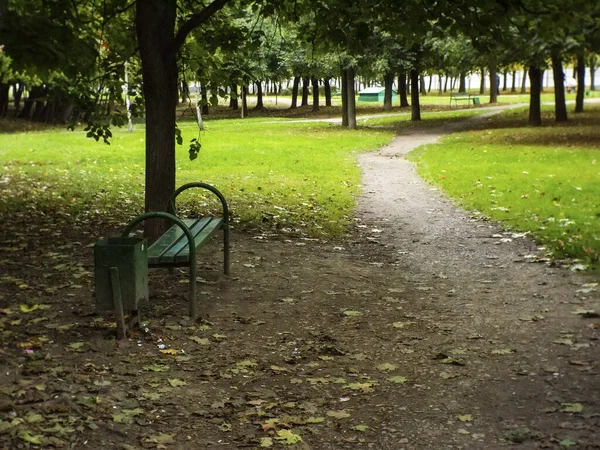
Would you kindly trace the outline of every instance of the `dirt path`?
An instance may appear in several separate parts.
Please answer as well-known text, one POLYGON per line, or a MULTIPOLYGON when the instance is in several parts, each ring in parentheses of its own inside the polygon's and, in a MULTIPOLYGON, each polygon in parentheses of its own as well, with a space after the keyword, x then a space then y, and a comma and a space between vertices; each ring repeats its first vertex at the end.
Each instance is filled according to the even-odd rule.
POLYGON ((362 231, 384 245, 380 252, 382 258, 394 259, 399 277, 425 291, 419 300, 429 319, 443 325, 419 338, 424 353, 431 355, 436 347, 446 356, 452 357, 452 348, 459 349, 457 354, 478 360, 461 368, 463 378, 456 382, 425 382, 416 401, 422 406, 423 414, 411 423, 412 444, 406 448, 454 448, 450 443, 456 443, 458 448, 491 449, 501 447, 498 437, 510 437, 511 428, 526 428, 544 442, 528 441, 517 448, 551 448, 561 441, 563 446, 573 445, 570 440, 580 442, 579 448, 600 448, 600 383, 598 360, 597 331, 586 327, 595 325, 571 313, 577 309, 598 308, 598 295, 581 286, 596 281, 565 269, 551 268, 539 263, 531 263, 539 253, 534 243, 525 237, 504 231, 496 225, 473 218, 419 178, 412 163, 403 157, 416 146, 435 142, 439 137, 467 125, 469 121, 449 127, 401 136, 379 152, 361 156, 360 161, 363 171, 364 194, 359 201, 358 216, 365 227, 362 231), (560 412, 561 403, 580 403, 585 406, 582 414, 566 415, 560 412), (456 417, 468 413, 473 415, 473 422, 461 423, 456 417))

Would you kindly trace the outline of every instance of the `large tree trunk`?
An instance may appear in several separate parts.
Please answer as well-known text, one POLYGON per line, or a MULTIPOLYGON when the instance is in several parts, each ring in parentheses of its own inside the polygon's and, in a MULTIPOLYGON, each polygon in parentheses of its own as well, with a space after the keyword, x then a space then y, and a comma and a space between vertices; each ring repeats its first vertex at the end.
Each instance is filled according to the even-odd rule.
POLYGON ((357 129, 356 109, 355 86, 355 73, 353 68, 348 68, 346 72, 347 78, 347 93, 348 115, 348 129, 357 129))
POLYGON ((332 106, 331 93, 331 88, 329 78, 324 78, 323 83, 324 87, 325 103, 327 107, 331 107, 332 106))
POLYGON ((558 122, 564 122, 568 120, 566 105, 564 86, 564 73, 562 63, 562 57, 557 53, 553 53, 551 56, 553 73, 555 106, 555 120, 558 122))
POLYGON ((495 66, 492 65, 489 70, 490 88, 490 97, 489 104, 497 103, 498 92, 499 84, 498 77, 495 66))
POLYGON ((262 84, 261 80, 256 82, 257 90, 257 103, 254 109, 256 110, 260 110, 264 109, 263 98, 263 93, 262 84))
POLYGON ((400 97, 400 107, 406 107, 410 106, 408 101, 407 94, 407 74, 404 72, 400 72, 398 78, 398 93, 400 97))
POLYGON ((302 89, 301 106, 308 106, 309 86, 310 77, 303 77, 302 80, 302 89))
POLYGON ((347 69, 341 69, 341 88, 342 110, 342 127, 348 127, 349 122, 348 111, 348 86, 347 79, 348 81, 347 69))
MULTIPOLYGON (((137 38, 142 65, 143 86, 146 110, 146 174, 145 211, 165 211, 168 200, 175 189, 175 128, 177 87, 177 73, 176 50, 173 46, 175 32, 176 0, 145 0, 136 3, 136 24, 137 38)), ((168 225, 165 220, 150 220, 145 222, 145 235, 152 242, 166 230, 168 225)))
POLYGON ((580 53, 577 57, 577 64, 576 68, 577 74, 577 85, 576 102, 575 113, 580 113, 584 111, 584 104, 585 82, 585 61, 583 53, 580 53))
POLYGON ((394 72, 389 72, 384 75, 384 89, 385 87, 384 95, 384 99, 383 110, 392 110, 393 89, 394 77, 394 72))
POLYGON ((412 88, 411 91, 411 121, 420 121, 421 119, 420 109, 419 90, 417 87, 419 82, 419 74, 418 69, 414 68, 410 70, 410 80, 412 88))
POLYGON ((530 92, 529 117, 528 122, 530 126, 538 126, 542 124, 541 111, 541 97, 542 75, 542 71, 539 65, 533 64, 529 66, 530 92))
POLYGON ((299 76, 295 76, 293 80, 291 104, 290 109, 293 109, 297 108, 297 102, 299 86, 300 77, 299 76))
POLYGON ((466 92, 466 76, 464 73, 460 73, 459 80, 459 86, 458 91, 461 92, 466 92))
POLYGON ((316 77, 312 77, 311 82, 312 82, 313 98, 313 109, 312 107, 313 112, 318 112, 319 110, 319 85, 318 80, 316 77))

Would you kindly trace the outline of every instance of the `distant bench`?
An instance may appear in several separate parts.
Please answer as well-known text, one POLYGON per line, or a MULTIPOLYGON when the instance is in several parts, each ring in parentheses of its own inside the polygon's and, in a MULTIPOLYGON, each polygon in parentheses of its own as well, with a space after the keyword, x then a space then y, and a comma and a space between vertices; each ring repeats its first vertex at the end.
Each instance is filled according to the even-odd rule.
POLYGON ((451 93, 450 98, 450 106, 452 105, 452 101, 454 101, 457 107, 458 101, 467 101, 469 104, 472 100, 474 106, 475 105, 480 105, 480 100, 478 95, 473 95, 469 93, 465 92, 459 92, 455 93, 451 93))
POLYGON ((189 267, 189 278, 190 316, 195 320, 197 316, 196 287, 196 253, 219 230, 223 231, 224 273, 229 275, 229 229, 228 225, 229 215, 227 203, 223 195, 213 186, 199 182, 194 182, 183 185, 174 192, 169 201, 168 212, 148 212, 137 217, 126 226, 122 233, 122 237, 127 237, 139 223, 148 219, 164 218, 174 224, 147 249, 148 261, 148 267, 178 267, 185 266, 189 267), (175 202, 178 195, 184 191, 195 187, 207 189, 218 197, 222 205, 222 217, 204 217, 192 219, 182 219, 178 217, 175 202))

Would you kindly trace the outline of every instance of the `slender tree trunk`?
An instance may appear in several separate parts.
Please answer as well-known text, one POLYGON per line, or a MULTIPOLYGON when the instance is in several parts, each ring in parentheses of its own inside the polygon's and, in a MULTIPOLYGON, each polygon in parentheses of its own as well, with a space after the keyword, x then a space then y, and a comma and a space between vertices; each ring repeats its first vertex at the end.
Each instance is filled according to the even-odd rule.
POLYGON ((584 56, 582 51, 581 53, 577 55, 577 64, 576 68, 577 74, 577 85, 576 102, 575 113, 580 113, 584 111, 584 104, 585 82, 585 61, 584 56))
POLYGON ((245 84, 243 84, 240 89, 241 101, 241 118, 245 118, 248 117, 248 104, 247 100, 248 90, 248 86, 245 84))
POLYGON ((480 73, 480 89, 479 91, 480 95, 486 94, 485 93, 485 68, 481 68, 480 73))
POLYGON ((424 75, 422 74, 420 74, 419 79, 419 90, 422 95, 426 95, 427 94, 425 84, 424 75))
POLYGON ((206 89, 204 85, 202 85, 201 90, 201 114, 204 116, 209 115, 209 104, 208 97, 206 89))
POLYGON ((447 92, 448 78, 450 78, 446 75, 444 80, 444 84, 443 91, 445 93, 447 92))
POLYGON ((294 109, 297 108, 297 102, 299 87, 300 78, 299 76, 295 76, 293 80, 291 104, 290 109, 294 109))
POLYGON ((330 79, 328 78, 324 78, 323 82, 324 88, 325 101, 326 107, 332 107, 331 90, 330 79))
POLYGON ((348 75, 347 73, 348 69, 342 69, 341 74, 341 87, 342 109, 342 127, 348 127, 349 122, 348 107, 348 75))
MULTIPOLYGON (((146 110, 146 152, 145 211, 164 211, 167 207, 168 200, 175 189, 175 134, 176 100, 178 94, 176 50, 173 46, 175 33, 176 4, 174 0, 147 0, 136 3, 136 29, 138 46, 142 64, 143 86, 146 110)), ((145 222, 145 235, 151 243, 167 229, 168 224, 165 220, 150 220, 145 222)))
POLYGON ((433 75, 430 75, 429 78, 429 80, 427 92, 430 93, 432 88, 433 75))
MULTIPOLYGON (((420 109, 419 90, 418 88, 413 88, 411 91, 411 121, 420 121, 421 119, 420 109)), ((414 68, 410 70, 411 85, 415 87, 418 86, 419 78, 419 74, 418 69, 414 68)))
POLYGON ((348 113, 348 129, 357 129, 356 108, 355 85, 355 73, 354 68, 348 68, 346 73, 347 75, 347 91, 348 113))
POLYGON ((497 103, 498 91, 498 85, 499 85, 497 77, 498 77, 495 66, 492 65, 489 70, 490 88, 490 98, 489 102, 490 104, 497 103))
POLYGON ((562 57, 557 53, 551 54, 553 74, 554 84, 555 112, 555 120, 558 122, 564 122, 568 120, 566 105, 564 86, 564 73, 562 63, 562 57))
POLYGON ((230 108, 234 110, 238 110, 239 106, 238 97, 238 87, 237 83, 232 83, 231 86, 230 104, 230 108))
POLYGON ((438 95, 441 96, 443 92, 442 77, 442 76, 440 73, 438 76, 438 95))
POLYGON ((0 83, 0 116, 5 117, 7 114, 9 102, 9 91, 11 86, 9 84, 5 83, 0 83))
POLYGON ((400 72, 398 78, 398 93, 400 97, 400 107, 406 107, 410 106, 408 101, 407 94, 407 74, 404 72, 400 72))
POLYGON ((512 73, 512 77, 511 92, 515 93, 516 91, 516 70, 513 70, 512 73))
POLYGON ((301 106, 308 106, 309 86, 310 77, 303 77, 302 80, 302 91, 301 106))
POLYGON ((319 83, 317 78, 313 76, 311 80, 312 84, 313 104, 313 109, 312 107, 313 112, 318 112, 320 107, 319 102, 319 83))
POLYGON ((542 71, 538 65, 534 64, 529 66, 530 92, 529 117, 528 122, 530 126, 538 126, 542 124, 541 109, 541 95, 542 75, 542 71))
POLYGON ((264 109, 263 98, 263 93, 262 84, 261 80, 256 82, 257 90, 257 103, 254 109, 256 110, 260 110, 264 109))
POLYGON ((503 76, 503 86, 502 90, 505 91, 509 90, 508 89, 507 75, 507 71, 505 70, 504 69, 503 76))
POLYGON ((459 80, 459 87, 458 91, 461 92, 466 92, 466 74, 462 73, 460 73, 459 80))
POLYGON ((590 90, 593 91, 595 90, 595 72, 597 67, 596 64, 596 56, 595 54, 590 56, 589 62, 590 74, 590 90))
POLYGON ((392 108, 393 92, 394 74, 393 72, 389 72, 384 75, 384 89, 385 87, 383 110, 391 110, 392 108))
POLYGON ((526 93, 526 82, 528 74, 528 69, 526 68, 524 68, 523 73, 523 77, 521 87, 521 93, 526 93))

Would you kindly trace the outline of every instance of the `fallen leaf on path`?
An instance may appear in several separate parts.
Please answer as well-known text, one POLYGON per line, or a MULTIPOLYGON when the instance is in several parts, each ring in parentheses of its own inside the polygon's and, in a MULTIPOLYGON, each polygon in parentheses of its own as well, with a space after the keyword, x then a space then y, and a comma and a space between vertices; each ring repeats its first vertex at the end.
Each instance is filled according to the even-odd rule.
POLYGON ((396 365, 389 363, 382 363, 377 366, 377 369, 382 372, 386 372, 395 370, 397 367, 396 365))
POLYGON ((560 412, 575 413, 579 413, 583 411, 583 405, 579 403, 561 403, 561 405, 560 412))
POLYGON ((370 428, 366 425, 358 425, 351 427, 351 429, 357 431, 361 432, 365 432, 370 428))
POLYGON ((397 384, 404 384, 406 383, 408 379, 406 377, 402 376, 394 376, 388 378, 388 381, 397 384))
POLYGON ((283 444, 287 445, 291 445, 302 441, 302 439, 300 435, 296 434, 291 430, 279 430, 277 433, 278 436, 274 439, 281 441, 282 441, 283 444))
POLYGON ((464 414, 466 415, 461 415, 457 416, 458 420, 462 422, 472 422, 473 420, 473 416, 470 414, 464 414))
POLYGON ((351 414, 344 410, 331 410, 326 413, 328 417, 331 417, 339 420, 351 417, 351 414))

